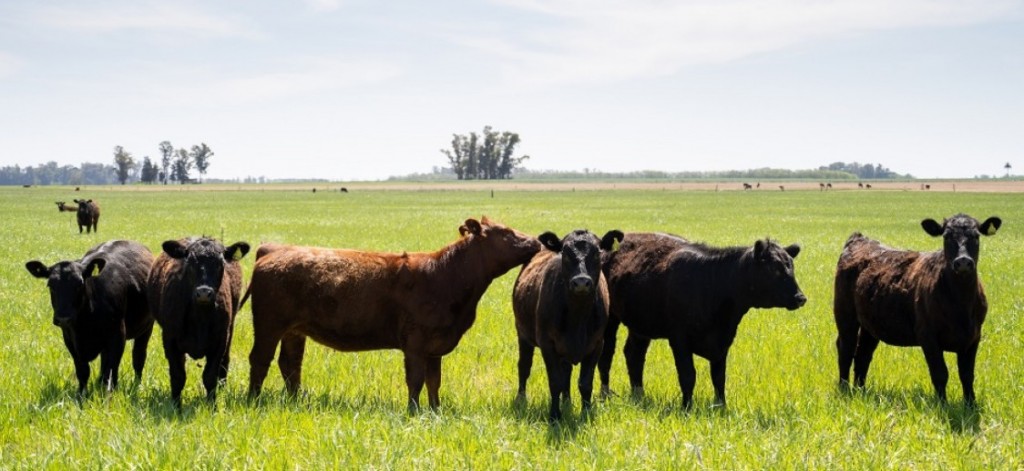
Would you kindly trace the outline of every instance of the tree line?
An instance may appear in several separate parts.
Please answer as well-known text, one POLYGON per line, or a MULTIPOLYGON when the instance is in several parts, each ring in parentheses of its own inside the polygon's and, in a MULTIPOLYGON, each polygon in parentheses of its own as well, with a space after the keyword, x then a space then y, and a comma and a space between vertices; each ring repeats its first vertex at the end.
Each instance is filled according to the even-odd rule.
POLYGON ((516 147, 521 141, 519 133, 494 131, 491 126, 485 126, 481 135, 471 131, 468 135, 453 134, 450 149, 440 149, 446 156, 458 180, 499 179, 512 179, 513 170, 525 160, 530 158, 526 155, 518 157, 513 156, 516 147))
POLYGON ((205 143, 191 146, 190 150, 183 148, 175 149, 169 141, 163 141, 158 146, 161 156, 160 160, 153 160, 145 155, 140 164, 133 155, 121 146, 115 146, 113 150, 113 165, 98 163, 83 163, 78 167, 71 165, 60 165, 55 160, 35 166, 22 167, 18 165, 0 167, 0 185, 108 185, 118 183, 141 182, 150 184, 175 182, 181 184, 199 182, 208 170, 214 151, 205 143), (193 170, 199 173, 200 179, 195 181, 192 177, 193 170))

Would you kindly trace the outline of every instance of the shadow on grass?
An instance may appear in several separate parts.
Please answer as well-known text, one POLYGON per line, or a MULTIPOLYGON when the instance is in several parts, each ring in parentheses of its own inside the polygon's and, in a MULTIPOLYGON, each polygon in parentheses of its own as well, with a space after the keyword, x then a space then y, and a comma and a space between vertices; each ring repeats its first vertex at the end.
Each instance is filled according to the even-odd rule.
POLYGON ((838 386, 837 390, 838 396, 846 400, 860 399, 878 408, 904 410, 916 410, 922 412, 932 412, 943 418, 953 433, 971 435, 979 433, 981 429, 980 425, 983 406, 981 404, 969 405, 962 399, 944 402, 939 400, 932 389, 919 386, 908 389, 876 388, 869 386, 862 388, 857 388, 838 386))
POLYGON ((547 426, 547 440, 550 445, 559 445, 563 443, 572 441, 594 420, 598 406, 597 402, 592 402, 590 408, 583 410, 578 400, 574 406, 572 401, 561 400, 560 407, 562 418, 553 421, 549 419, 550 400, 546 395, 543 400, 535 401, 531 404, 528 399, 517 396, 511 402, 509 410, 515 420, 529 424, 547 426))

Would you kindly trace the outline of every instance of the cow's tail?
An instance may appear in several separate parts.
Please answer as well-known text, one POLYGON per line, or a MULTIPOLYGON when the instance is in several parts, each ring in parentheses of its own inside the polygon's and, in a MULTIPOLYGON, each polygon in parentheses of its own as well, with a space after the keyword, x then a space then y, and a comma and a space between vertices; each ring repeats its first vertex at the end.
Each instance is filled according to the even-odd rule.
POLYGON ((244 306, 246 302, 249 298, 250 297, 252 284, 251 279, 250 282, 246 289, 246 290, 238 306, 238 311, 240 311, 244 306))

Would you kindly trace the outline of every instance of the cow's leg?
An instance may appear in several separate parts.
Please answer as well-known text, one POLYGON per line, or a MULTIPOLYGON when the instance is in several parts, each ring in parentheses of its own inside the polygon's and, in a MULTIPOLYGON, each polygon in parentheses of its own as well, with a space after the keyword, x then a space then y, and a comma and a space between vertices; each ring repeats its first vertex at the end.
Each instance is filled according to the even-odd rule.
POLYGON ((670 340, 670 345, 676 365, 678 378, 682 393, 682 405, 684 409, 691 409, 693 405, 693 392, 696 380, 696 375, 693 357, 693 353, 684 346, 681 341, 674 341, 670 340))
POLYGON ((561 417, 560 403, 563 393, 568 389, 570 381, 566 366, 571 367, 567 362, 562 361, 553 350, 542 349, 541 351, 547 373, 550 397, 549 418, 550 421, 558 421, 561 417))
POLYGON ((519 347, 518 374, 518 392, 516 397, 516 401, 526 401, 526 389, 527 381, 531 373, 532 367, 532 363, 535 351, 535 347, 528 341, 520 338, 518 342, 519 347))
POLYGON ((849 388, 849 374, 857 348, 857 343, 858 331, 860 327, 856 319, 855 314, 843 312, 843 306, 836 306, 835 311, 835 317, 838 334, 836 340, 836 346, 838 359, 839 377, 839 387, 844 388, 849 388))
POLYGON ((425 382, 426 374, 426 362, 424 356, 409 352, 404 352, 404 360, 406 381, 408 390, 408 407, 410 412, 414 412, 419 410, 419 398, 425 382))
POLYGON ((646 356, 650 343, 651 339, 630 332, 627 337, 623 351, 626 361, 627 369, 630 380, 632 392, 634 396, 641 397, 644 395, 643 382, 643 378, 646 356))
POLYGON ((710 360, 710 374, 712 383, 715 393, 715 405, 721 407, 726 407, 726 401, 725 391, 726 377, 727 352, 719 358, 710 360))
POLYGON ((278 364, 288 392, 293 395, 297 393, 301 385, 301 379, 302 365, 306 343, 306 336, 298 333, 289 333, 282 336, 278 364))
POLYGON ((166 335, 163 338, 165 356, 168 362, 172 401, 176 407, 180 407, 181 403, 181 395, 186 381, 185 360, 185 353, 175 347, 173 339, 169 339, 166 335))
POLYGON ((975 395, 973 387, 976 354, 980 343, 976 342, 963 351, 958 353, 957 358, 959 375, 962 386, 965 404, 971 406, 975 406, 975 395))
POLYGON ((132 356, 133 369, 135 373, 136 383, 141 382, 143 369, 145 365, 149 340, 150 340, 152 333, 152 325, 150 325, 148 329, 143 330, 133 341, 132 356))
POLYGON ((259 321, 260 317, 257 316, 257 311, 254 300, 253 316, 254 343, 249 355, 250 366, 249 397, 254 398, 260 394, 263 383, 266 377, 278 345, 284 334, 282 330, 259 321))
POLYGON ((206 398, 208 402, 213 403, 216 401, 216 395, 219 384, 219 379, 221 375, 221 368, 223 357, 230 353, 222 346, 216 348, 216 351, 210 353, 207 357, 207 361, 203 371, 202 378, 206 394, 206 398))
POLYGON ((226 380, 230 366, 230 354, 233 337, 234 323, 234 318, 232 318, 227 328, 225 350, 219 363, 218 374, 217 378, 220 385, 226 384, 226 380))
POLYGON ((605 397, 611 395, 610 382, 610 369, 612 365, 617 341, 617 332, 620 322, 617 316, 610 315, 605 329, 603 345, 597 367, 599 373, 601 384, 601 395, 605 397))
POLYGON ((863 328, 860 328, 854 359, 854 385, 857 387, 864 387, 866 380, 866 376, 875 351, 880 341, 863 328))
POLYGON ((922 347, 936 395, 941 402, 946 402, 946 388, 948 380, 948 370, 943 355, 943 351, 932 342, 922 342, 922 347))
POLYGON ((428 356, 425 360, 426 369, 425 378, 428 396, 428 402, 431 409, 436 410, 440 407, 439 390, 441 383, 441 356, 428 356))
POLYGON ((89 362, 77 356, 73 356, 76 376, 79 384, 78 393, 80 395, 84 395, 86 391, 90 374, 90 369, 89 362))
POLYGON ((107 342, 104 349, 101 353, 101 366, 100 381, 102 385, 108 392, 112 391, 117 387, 119 372, 119 366, 123 356, 126 342, 125 337, 123 335, 111 335, 107 342))
POLYGON ((584 412, 592 408, 591 398, 592 399, 594 374, 599 359, 604 352, 599 344, 594 350, 583 359, 580 365, 580 369, 578 381, 578 387, 581 398, 581 407, 584 412))

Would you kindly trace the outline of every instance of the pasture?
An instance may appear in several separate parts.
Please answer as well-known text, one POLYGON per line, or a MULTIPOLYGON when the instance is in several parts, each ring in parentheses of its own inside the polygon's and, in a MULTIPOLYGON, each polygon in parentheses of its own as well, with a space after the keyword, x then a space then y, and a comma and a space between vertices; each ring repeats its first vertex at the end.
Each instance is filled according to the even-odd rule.
POLYGON ((615 189, 525 191, 508 182, 459 190, 365 189, 349 184, 350 193, 200 187, 159 189, 85 188, 80 195, 100 202, 103 214, 98 234, 78 235, 73 213, 57 213, 53 203, 79 196, 68 187, 0 188, 0 218, 4 225, 0 270, 0 468, 11 469, 190 469, 291 468, 452 469, 583 469, 776 468, 857 469, 901 468, 1020 469, 1024 463, 1024 333, 1024 250, 1024 193, 917 191, 703 191, 615 189), (401 353, 396 350, 342 353, 308 342, 301 395, 288 398, 275 361, 258 402, 246 400, 253 323, 248 304, 238 315, 227 383, 213 407, 205 402, 198 361, 189 359, 181 412, 171 405, 167 367, 157 326, 141 383, 133 381, 128 355, 122 360, 120 389, 109 396, 95 386, 98 364, 94 362, 89 395, 78 401, 72 363, 53 322, 45 282, 28 275, 24 262, 76 259, 96 243, 116 238, 137 240, 156 252, 164 240, 203 234, 252 244, 254 249, 241 263, 247 284, 259 242, 269 242, 388 251, 432 251, 455 240, 462 220, 483 214, 534 236, 550 229, 560 236, 574 229, 671 232, 719 246, 746 245, 766 236, 803 247, 795 263, 797 280, 809 300, 801 310, 751 310, 742 321, 728 361, 728 409, 714 409, 707 362, 698 358, 694 411, 684 412, 670 350, 664 341, 653 341, 647 361, 645 399, 631 398, 621 350, 611 368, 613 397, 597 401, 593 415, 580 416, 577 390, 561 424, 548 425, 546 371, 536 354, 525 406, 515 406, 517 346, 510 296, 517 269, 494 281, 480 303, 476 321, 454 352, 444 358, 440 411, 408 415, 401 353), (838 390, 832 299, 833 274, 843 242, 855 230, 899 248, 937 250, 942 244, 920 229, 921 218, 945 218, 961 211, 979 219, 998 214, 1005 224, 996 236, 983 238, 979 269, 990 303, 976 368, 977 411, 963 407, 954 354, 945 355, 950 368, 949 405, 936 403, 921 349, 879 346, 865 389, 847 395, 838 390))

